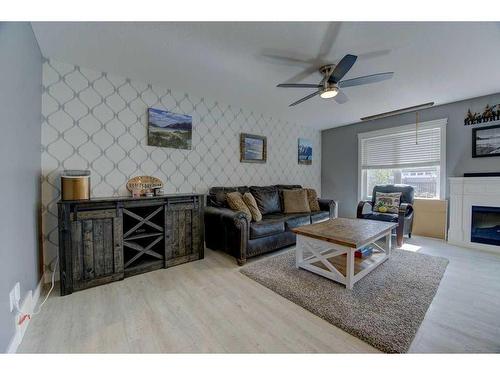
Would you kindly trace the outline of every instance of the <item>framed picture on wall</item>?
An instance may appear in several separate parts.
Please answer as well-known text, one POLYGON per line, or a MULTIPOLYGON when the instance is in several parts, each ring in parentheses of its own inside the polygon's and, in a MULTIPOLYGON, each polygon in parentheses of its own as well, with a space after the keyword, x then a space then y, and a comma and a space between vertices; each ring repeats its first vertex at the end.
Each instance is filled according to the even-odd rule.
POLYGON ((240 136, 240 162, 253 163, 265 163, 267 160, 267 138, 263 136, 241 133, 240 136))
POLYGON ((313 149, 311 140, 302 138, 298 138, 298 162, 299 164, 310 165, 312 164, 312 153, 313 149))
POLYGON ((147 144, 150 146, 164 147, 180 149, 191 149, 192 141, 192 116, 182 114, 178 114, 168 111, 152 108, 148 108, 148 131, 147 144))
POLYGON ((500 156, 500 125, 491 126, 472 129, 472 158, 485 157, 500 156))

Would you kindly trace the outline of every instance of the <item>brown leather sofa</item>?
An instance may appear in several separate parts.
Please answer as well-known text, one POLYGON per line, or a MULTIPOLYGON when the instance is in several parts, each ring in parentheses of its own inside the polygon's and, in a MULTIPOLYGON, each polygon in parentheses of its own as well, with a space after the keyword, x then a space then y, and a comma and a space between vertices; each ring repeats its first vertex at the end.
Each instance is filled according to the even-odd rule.
POLYGON ((337 205, 334 200, 318 199, 321 211, 308 213, 290 214, 283 214, 283 202, 282 191, 286 189, 296 189, 302 187, 298 185, 273 185, 261 187, 257 186, 219 187, 210 188, 207 200, 207 205, 204 216, 205 220, 205 236, 206 246, 211 249, 224 251, 232 255, 236 258, 239 265, 244 264, 248 258, 273 251, 285 247, 294 245, 296 241, 296 235, 290 230, 303 225, 324 221, 337 216, 337 205), (243 194, 248 191, 252 193, 263 216, 262 222, 249 222, 243 212, 234 211, 229 208, 226 201, 226 193, 237 191, 243 194))

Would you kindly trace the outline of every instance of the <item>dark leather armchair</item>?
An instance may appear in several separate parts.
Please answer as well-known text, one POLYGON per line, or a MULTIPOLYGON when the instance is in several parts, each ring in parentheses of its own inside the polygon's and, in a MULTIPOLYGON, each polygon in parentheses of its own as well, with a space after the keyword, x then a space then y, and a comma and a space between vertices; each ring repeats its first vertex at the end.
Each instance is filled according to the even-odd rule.
POLYGON ((395 185, 378 185, 374 187, 371 201, 360 201, 357 208, 357 218, 391 222, 398 222, 398 227, 396 228, 397 246, 399 247, 403 245, 403 236, 406 235, 411 238, 414 212, 413 209, 414 195, 414 191, 413 187, 408 185, 397 184, 395 185), (375 200, 376 192, 385 193, 389 193, 402 192, 401 197, 399 211, 398 213, 382 213, 373 211, 375 200), (371 205, 371 209, 368 213, 363 213, 366 204, 371 205))

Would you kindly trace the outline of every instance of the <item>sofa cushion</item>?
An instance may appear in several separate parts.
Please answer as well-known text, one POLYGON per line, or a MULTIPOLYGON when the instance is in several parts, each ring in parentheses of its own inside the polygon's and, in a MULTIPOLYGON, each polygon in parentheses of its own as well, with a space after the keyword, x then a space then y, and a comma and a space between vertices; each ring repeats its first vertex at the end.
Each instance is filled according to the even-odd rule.
POLYGON ((321 211, 317 212, 311 213, 311 222, 312 224, 317 223, 323 221, 329 220, 330 218, 330 213, 327 211, 321 211))
POLYGON ((311 219, 309 214, 306 214, 302 215, 286 215, 285 222, 285 228, 288 230, 305 225, 307 225, 311 223, 311 219))
POLYGON ((303 187, 300 185, 281 185, 277 184, 279 185, 275 185, 278 189, 280 202, 282 209, 284 206, 283 195, 283 191, 285 190, 296 189, 300 189, 303 187))
POLYGON ((284 215, 283 217, 274 219, 264 219, 259 222, 252 222, 250 225, 250 239, 254 239, 273 235, 281 233, 285 231, 284 215))
POLYGON ((300 189, 303 187, 300 185, 283 185, 277 184, 279 185, 275 185, 278 190, 283 190, 296 189, 300 189))
POLYGON ((262 216, 262 220, 266 220, 279 219, 284 220, 286 217, 286 215, 280 212, 276 213, 268 214, 266 214, 262 216))
POLYGON ((207 199, 207 205, 215 207, 225 208, 229 208, 226 198, 226 194, 233 192, 239 192, 242 194, 249 191, 247 186, 238 186, 234 187, 210 187, 209 192, 207 199))
POLYGON ((281 206, 277 187, 273 186, 267 186, 263 187, 255 186, 250 186, 250 192, 255 199, 258 207, 262 215, 273 213, 277 213, 281 212, 281 206))
POLYGON ((247 205, 244 201, 242 196, 241 193, 236 191, 237 192, 233 192, 226 194, 227 203, 232 210, 239 211, 243 212, 246 216, 249 223, 252 219, 252 215, 251 211, 247 205))
POLYGON ((255 199, 251 193, 248 192, 243 195, 243 200, 247 206, 250 211, 252 218, 252 220, 257 222, 262 220, 262 216, 261 212, 260 212, 256 202, 255 199))
POLYGON ((289 213, 309 213, 310 211, 309 205, 307 197, 307 193, 305 189, 293 189, 291 190, 284 190, 283 193, 284 209, 284 213, 288 214, 289 213))
POLYGON ((306 188, 307 196, 308 201, 311 213, 312 212, 316 212, 320 211, 320 207, 318 201, 317 193, 315 189, 310 188, 306 188))
POLYGON ((363 215, 363 219, 367 219, 374 220, 390 222, 398 222, 398 214, 387 213, 371 212, 372 213, 365 214, 363 215))

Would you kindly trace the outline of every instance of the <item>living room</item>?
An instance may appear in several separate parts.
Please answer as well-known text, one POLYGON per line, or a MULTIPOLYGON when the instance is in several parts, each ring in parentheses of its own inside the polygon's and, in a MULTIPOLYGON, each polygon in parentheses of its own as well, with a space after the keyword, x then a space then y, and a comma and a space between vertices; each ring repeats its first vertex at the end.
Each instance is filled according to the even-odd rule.
POLYGON ((53 17, 17 16, 0 22, 1 59, 2 167, 7 184, 2 199, 2 236, 0 342, 2 353, 195 353, 267 353, 462 354, 476 366, 474 353, 500 353, 500 236, 500 81, 496 74, 500 54, 494 47, 500 38, 500 23, 479 19, 466 23, 463 15, 440 19, 367 17, 339 19, 286 18, 244 20, 228 11, 227 19, 201 14, 197 18, 149 22, 143 17, 104 18, 96 22, 83 15, 79 21, 63 12, 54 23, 53 17))

